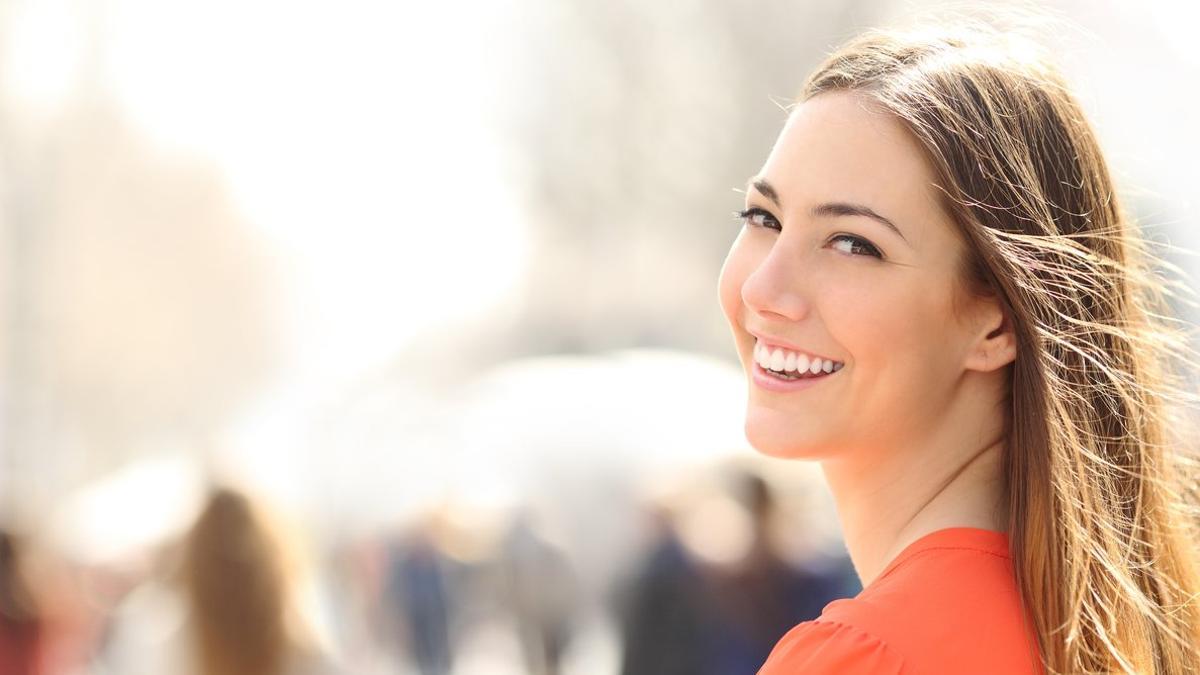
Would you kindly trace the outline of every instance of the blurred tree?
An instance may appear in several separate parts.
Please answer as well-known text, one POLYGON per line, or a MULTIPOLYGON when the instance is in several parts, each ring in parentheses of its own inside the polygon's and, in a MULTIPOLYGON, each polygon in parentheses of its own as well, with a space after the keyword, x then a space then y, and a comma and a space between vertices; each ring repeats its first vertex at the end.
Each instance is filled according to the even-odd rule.
POLYGON ((26 509, 134 456, 146 443, 167 440, 201 445, 254 390, 272 368, 276 318, 272 314, 271 263, 252 236, 215 171, 197 159, 170 155, 139 138, 101 94, 89 89, 63 104, 54 116, 34 116, 6 101, 1 133, 5 146, 3 224, 4 251, 9 264, 5 297, 5 419, 20 421, 5 426, 4 451, 9 465, 22 481, 8 486, 13 500, 26 509))
POLYGON ((64 152, 58 162, 37 278, 45 367, 57 403, 94 436, 121 444, 137 434, 177 431, 201 434, 217 427, 261 378, 270 363, 274 321, 268 289, 269 262, 230 203, 229 195, 213 170, 197 162, 158 155, 138 140, 108 109, 81 110, 64 121, 58 131, 64 152))

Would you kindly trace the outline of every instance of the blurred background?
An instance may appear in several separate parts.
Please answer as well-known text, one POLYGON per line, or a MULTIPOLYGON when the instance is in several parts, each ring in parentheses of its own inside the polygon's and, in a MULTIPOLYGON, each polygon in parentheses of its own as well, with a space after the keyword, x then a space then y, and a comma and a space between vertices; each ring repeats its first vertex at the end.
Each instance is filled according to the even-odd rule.
MULTIPOLYGON (((731 215, 785 120, 783 108, 821 57, 853 33, 935 4, 912 1, 470 0, 437 3, 126 0, 0 0, 0 672, 103 675, 132 673, 753 674, 786 629, 859 589, 817 466, 758 457, 741 435, 746 387, 715 293, 720 265, 741 224, 731 215)), ((1060 63, 1092 117, 1129 206, 1155 240, 1181 250, 1197 250, 1200 46, 1190 33, 1200 17, 1192 2, 1044 2, 1079 28, 1058 37, 1060 63)), ((1167 257, 1192 275, 1198 263, 1174 248, 1167 257)))

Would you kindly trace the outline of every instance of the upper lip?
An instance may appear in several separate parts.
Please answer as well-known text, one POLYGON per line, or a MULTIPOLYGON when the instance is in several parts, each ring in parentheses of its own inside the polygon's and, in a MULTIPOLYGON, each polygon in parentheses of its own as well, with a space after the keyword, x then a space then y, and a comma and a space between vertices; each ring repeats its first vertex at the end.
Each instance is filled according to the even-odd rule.
POLYGON ((799 347, 785 340, 771 336, 766 334, 753 331, 747 331, 753 335, 762 343, 771 347, 776 347, 804 354, 811 358, 818 358, 840 363, 839 360, 817 354, 805 349, 799 347))

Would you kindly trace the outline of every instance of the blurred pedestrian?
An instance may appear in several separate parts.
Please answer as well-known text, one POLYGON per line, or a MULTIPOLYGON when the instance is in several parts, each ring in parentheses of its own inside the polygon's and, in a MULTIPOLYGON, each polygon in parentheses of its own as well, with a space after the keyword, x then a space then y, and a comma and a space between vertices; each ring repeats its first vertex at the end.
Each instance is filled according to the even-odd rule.
POLYGON ((565 553, 540 535, 534 525, 534 513, 525 509, 514 518, 501 545, 499 564, 502 570, 503 599, 513 613, 527 672, 531 675, 559 675, 564 651, 574 631, 580 599, 579 581, 565 553))
POLYGON ((43 642, 44 624, 35 594, 26 574, 22 544, 23 540, 11 531, 0 529, 0 673, 7 675, 40 675, 43 671, 41 660, 41 647, 43 642))
POLYGON ((453 579, 448 569, 451 563, 438 547, 432 530, 436 527, 433 517, 422 523, 389 548, 385 591, 390 618, 399 634, 397 644, 404 647, 421 675, 447 675, 452 668, 454 642, 452 634, 453 579))
POLYGON ((165 583, 151 579, 132 593, 120 610, 100 672, 118 675, 159 675, 167 672, 180 675, 321 675, 338 671, 334 661, 321 649, 300 608, 297 595, 296 567, 289 559, 276 529, 246 495, 231 488, 214 488, 199 516, 179 546, 180 565, 165 583))
POLYGON ((631 579, 618 590, 616 601, 623 645, 621 675, 718 675, 711 640, 714 611, 701 569, 682 543, 672 516, 667 508, 655 505, 646 513, 652 525, 652 537, 650 549, 631 579))

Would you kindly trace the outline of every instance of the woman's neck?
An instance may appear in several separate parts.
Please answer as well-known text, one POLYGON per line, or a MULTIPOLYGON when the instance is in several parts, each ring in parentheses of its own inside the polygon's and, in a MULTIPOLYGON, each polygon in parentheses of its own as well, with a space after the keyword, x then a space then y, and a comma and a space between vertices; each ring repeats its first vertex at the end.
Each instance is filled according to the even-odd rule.
MULTIPOLYGON (((1002 475, 1003 439, 971 443, 962 439, 924 446, 919 453, 912 449, 890 448, 886 456, 840 458, 823 461, 822 468, 834 498, 848 551, 863 586, 867 586, 910 544, 931 532, 950 527, 972 527, 1000 531, 1006 531, 1002 499, 1002 475)), ((954 424, 942 429, 980 429, 980 427, 954 424)))

